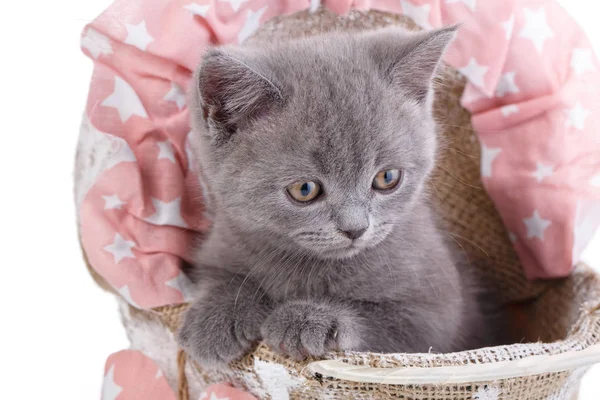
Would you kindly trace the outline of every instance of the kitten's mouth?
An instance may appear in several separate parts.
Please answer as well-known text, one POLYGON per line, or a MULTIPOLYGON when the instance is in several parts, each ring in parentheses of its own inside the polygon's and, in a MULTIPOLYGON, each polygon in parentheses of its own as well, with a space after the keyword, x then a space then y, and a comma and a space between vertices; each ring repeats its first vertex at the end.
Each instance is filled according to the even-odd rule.
POLYGON ((308 251, 321 258, 326 259, 337 259, 339 260, 351 258, 359 254, 380 244, 387 236, 389 232, 387 229, 382 229, 373 234, 367 234, 355 239, 345 238, 344 239, 338 238, 334 241, 326 238, 316 238, 309 240, 300 240, 295 243, 308 251))
POLYGON ((357 245, 356 241, 354 241, 349 244, 343 247, 329 248, 319 250, 319 253, 323 256, 327 258, 333 258, 342 259, 352 257, 359 253, 359 252, 363 250, 363 247, 357 245))
POLYGON ((332 247, 314 248, 313 251, 317 252, 323 257, 329 259, 345 259, 353 257, 360 253, 368 250, 380 245, 387 237, 390 231, 386 230, 382 230, 379 234, 371 236, 367 238, 354 239, 338 246, 332 247))

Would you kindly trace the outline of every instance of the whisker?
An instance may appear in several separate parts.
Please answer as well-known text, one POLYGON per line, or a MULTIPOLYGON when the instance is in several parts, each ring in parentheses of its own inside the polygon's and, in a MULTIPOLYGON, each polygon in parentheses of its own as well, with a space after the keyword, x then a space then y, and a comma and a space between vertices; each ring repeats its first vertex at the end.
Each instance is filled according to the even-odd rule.
POLYGON ((465 182, 461 180, 455 175, 447 169, 441 165, 438 165, 438 167, 444 170, 455 179, 459 182, 469 187, 480 190, 484 190, 483 189, 482 187, 475 186, 465 182))
POLYGON ((479 157, 465 153, 457 149, 450 147, 448 147, 449 150, 460 154, 465 156, 469 158, 475 159, 479 159, 479 157))
POLYGON ((458 234, 450 232, 443 231, 441 231, 447 235, 451 236, 455 236, 468 242, 479 249, 480 250, 489 258, 490 258, 490 255, 479 245, 475 242, 458 234))
POLYGON ((410 221, 406 222, 407 221, 398 222, 399 224, 401 223, 407 225, 413 224, 413 225, 427 228, 431 228, 436 230, 448 236, 455 236, 468 242, 480 250, 489 258, 491 258, 489 254, 482 247, 472 240, 471 240, 456 233, 444 230, 434 225, 435 226, 423 225, 415 225, 414 222, 410 221))
MULTIPOLYGON (((259 289, 267 279, 267 285, 264 286, 263 292, 258 299, 259 301, 263 298, 266 293, 279 279, 284 274, 289 271, 289 265, 294 261, 296 256, 300 254, 300 250, 296 250, 287 257, 283 258, 282 263, 276 264, 275 269, 273 273, 265 274, 265 277, 259 286, 259 289)), ((255 298, 259 291, 256 292, 253 298, 255 298)))
POLYGON ((436 194, 441 201, 447 204, 448 204, 446 200, 442 197, 439 191, 433 182, 434 181, 430 181, 431 186, 433 187, 436 194))
MULTIPOLYGON (((269 252, 250 268, 249 272, 247 273, 239 287, 234 301, 234 307, 236 307, 239 296, 244 285, 251 277, 255 271, 258 271, 258 269, 267 263, 267 256, 269 263, 280 251, 276 248, 275 248, 269 252)), ((260 285, 259 287, 258 289, 260 289, 260 285)))

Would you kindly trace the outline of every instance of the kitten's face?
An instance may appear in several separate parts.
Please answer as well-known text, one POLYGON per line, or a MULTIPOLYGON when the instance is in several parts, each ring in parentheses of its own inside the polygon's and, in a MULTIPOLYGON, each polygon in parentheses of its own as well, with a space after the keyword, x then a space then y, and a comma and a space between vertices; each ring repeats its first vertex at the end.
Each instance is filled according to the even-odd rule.
MULTIPOLYGON (((328 43, 309 41, 263 53, 253 54, 250 84, 260 70, 256 88, 268 91, 267 99, 254 98, 251 91, 242 96, 244 102, 258 101, 257 112, 247 119, 232 120, 221 99, 217 110, 205 105, 201 110, 208 116, 206 161, 202 164, 210 177, 209 188, 219 200, 221 212, 227 215, 232 227, 254 240, 266 240, 288 250, 325 258, 347 258, 382 242, 395 226, 408 223, 407 215, 419 197, 423 184, 433 165, 435 153, 435 125, 431 117, 429 93, 430 76, 411 76, 408 65, 402 79, 422 79, 421 87, 410 80, 403 88, 382 72, 381 64, 386 62, 374 57, 364 43, 346 38, 328 43), (214 130, 224 133, 215 139, 214 130)), ((244 79, 242 72, 229 70, 227 75, 244 79)), ((230 107, 236 107, 249 108, 241 102, 230 107)))

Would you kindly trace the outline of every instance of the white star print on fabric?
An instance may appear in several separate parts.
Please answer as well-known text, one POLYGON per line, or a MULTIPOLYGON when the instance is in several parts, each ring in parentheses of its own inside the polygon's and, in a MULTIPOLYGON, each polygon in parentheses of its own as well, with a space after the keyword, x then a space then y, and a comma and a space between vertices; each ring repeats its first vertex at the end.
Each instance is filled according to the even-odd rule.
POLYGON ((167 94, 163 98, 163 100, 173 102, 175 103, 180 111, 184 107, 186 100, 186 96, 183 90, 180 86, 173 82, 171 82, 171 88, 167 94))
POLYGON ((482 144, 481 147, 481 173, 482 177, 492 177, 492 166, 493 162, 497 156, 501 153, 501 148, 489 148, 482 144))
POLYGON ((549 165, 545 165, 539 162, 535 164, 537 165, 537 167, 536 171, 535 171, 531 174, 537 181, 541 183, 545 178, 550 177, 552 176, 554 171, 554 167, 549 165))
POLYGON ((76 187, 76 191, 75 195, 77 208, 79 209, 85 197, 96 181, 101 173, 123 162, 135 162, 136 158, 131 149, 125 140, 121 138, 99 130, 94 126, 86 115, 84 115, 80 129, 80 139, 78 145, 78 152, 80 155, 77 169, 81 173, 82 179, 76 187))
POLYGON ((429 4, 418 6, 413 4, 407 0, 401 0, 401 6, 404 14, 411 18, 416 24, 425 29, 431 29, 433 28, 429 21, 429 18, 431 7, 429 4))
POLYGON ((591 112, 583 107, 580 103, 576 103, 573 108, 568 109, 564 110, 567 116, 567 121, 566 119, 565 125, 567 128, 572 127, 580 131, 585 130, 585 122, 587 118, 591 112))
POLYGON ((158 160, 159 159, 167 159, 173 163, 177 162, 176 161, 175 157, 174 150, 169 140, 165 141, 156 143, 159 148, 158 160))
POLYGON ((527 228, 527 238, 530 239, 534 238, 538 238, 543 241, 544 239, 544 231, 551 225, 551 221, 543 219, 540 215, 537 209, 533 213, 531 217, 523 219, 523 221, 527 228))
POLYGON ((164 202, 152 197, 150 198, 155 209, 155 213, 149 217, 145 218, 145 221, 149 222, 155 225, 165 225, 176 226, 184 228, 188 226, 181 216, 181 196, 170 202, 164 202))
POLYGON ((99 130, 93 125, 87 116, 85 116, 82 125, 82 131, 91 138, 89 145, 92 147, 89 151, 94 153, 96 159, 103 161, 94 165, 107 169, 111 168, 123 162, 133 162, 137 161, 133 152, 126 141, 121 138, 99 130))
POLYGON ((512 243, 516 243, 517 239, 516 233, 515 235, 513 232, 510 232, 508 233, 509 239, 512 243))
POLYGON ((536 49, 540 53, 542 53, 546 40, 547 40, 555 36, 547 21, 545 8, 541 8, 537 10, 524 9, 524 13, 526 21, 524 26, 519 34, 520 37, 528 39, 532 41, 536 49))
POLYGON ((115 83, 114 92, 100 104, 103 106, 114 108, 118 111, 121 122, 125 123, 131 116, 136 115, 140 117, 147 118, 147 114, 139 98, 132 87, 125 81, 119 77, 115 77, 115 83))
POLYGON ((104 247, 104 251, 105 250, 113 255, 114 261, 117 264, 121 262, 125 258, 136 258, 134 254, 131 249, 135 247, 135 242, 126 240, 118 233, 116 233, 113 243, 109 245, 104 247))
POLYGON ((242 43, 248 38, 257 30, 260 25, 260 19, 267 9, 267 6, 265 6, 260 9, 256 11, 248 10, 246 21, 241 29, 238 34, 238 42, 242 43))
POLYGON ((504 22, 501 23, 502 26, 505 32, 505 36, 507 40, 510 39, 513 31, 515 19, 515 15, 513 13, 509 19, 504 22))
POLYGON ((113 50, 109 38, 92 28, 88 28, 84 36, 81 41, 81 46, 89 51, 92 56, 96 59, 101 55, 105 55, 112 54, 113 50))
POLYGON ((587 48, 577 48, 573 50, 570 65, 573 69, 577 75, 581 75, 589 71, 595 71, 596 67, 594 64, 592 50, 587 48))
POLYGON ((149 44, 156 40, 149 34, 147 30, 145 21, 141 21, 139 24, 135 25, 129 24, 125 24, 128 34, 125 43, 132 45, 143 51, 145 51, 149 44))
POLYGON ((310 0, 309 12, 313 13, 317 10, 321 3, 321 0, 310 0))
POLYGON ((185 302, 188 302, 192 300, 191 294, 193 293, 193 284, 182 271, 176 277, 166 282, 165 284, 170 287, 177 290, 182 293, 185 302))
POLYGON ((129 288, 126 284, 125 286, 121 287, 118 291, 122 298, 127 301, 127 303, 137 308, 142 308, 132 299, 129 288))
POLYGON ((102 391, 102 395, 101 400, 115 400, 119 394, 123 391, 123 387, 117 385, 114 379, 114 375, 115 365, 113 364, 110 368, 108 372, 105 376, 103 380, 102 391))
POLYGON ((241 5, 247 2, 247 0, 220 0, 220 2, 227 3, 229 3, 231 6, 234 12, 236 12, 240 9, 241 5))
POLYGON ((105 204, 104 208, 105 210, 116 209, 121 209, 122 205, 127 204, 118 198, 117 194, 110 196, 102 196, 103 200, 104 198, 105 204))
POLYGON ((514 72, 509 72, 502 74, 499 81, 496 89, 496 93, 497 97, 502 97, 508 93, 519 93, 520 91, 519 87, 516 85, 515 80, 516 72, 512 71, 514 72))
POLYGON ((210 7, 209 5, 200 5, 196 3, 192 3, 183 7, 189 11, 191 11, 193 15, 197 15, 202 17, 206 17, 207 14, 210 7))
POLYGON ((210 399, 208 400, 231 400, 227 397, 218 397, 214 391, 213 391, 210 396, 210 399))
POLYGON ((487 386, 478 389, 476 393, 473 396, 473 400, 498 400, 500 395, 500 391, 499 388, 487 386))
POLYGON ((460 73, 467 77, 469 81, 480 88, 484 88, 484 79, 490 67, 486 66, 480 65, 474 57, 471 57, 467 65, 458 69, 460 73))
POLYGON ((493 97, 487 95, 475 86, 469 85, 464 91, 462 96, 461 103, 465 104, 469 104, 484 100, 488 100, 493 97))
POLYGON ((598 187, 600 187, 600 174, 593 176, 590 180, 590 182, 591 186, 598 187))
POLYGON ((193 169, 194 159, 191 143, 193 132, 191 131, 186 135, 185 148, 186 156, 187 160, 187 164, 188 170, 192 170, 193 169))
POLYGON ((463 3, 472 11, 475 11, 476 7, 476 0, 446 0, 447 5, 448 4, 463 3))
POLYGON ((213 390, 210 395, 210 399, 207 392, 203 392, 200 397, 199 400, 229 400, 229 398, 227 397, 222 398, 217 396, 215 392, 213 390))
POLYGON ((503 116, 503 117, 507 117, 511 115, 519 112, 519 107, 515 104, 511 104, 509 105, 508 105, 501 107, 501 112, 503 116))
POLYGON ((163 375, 161 368, 160 370, 160 367, 157 371, 157 372, 155 376, 156 379, 158 379, 164 376, 163 375))

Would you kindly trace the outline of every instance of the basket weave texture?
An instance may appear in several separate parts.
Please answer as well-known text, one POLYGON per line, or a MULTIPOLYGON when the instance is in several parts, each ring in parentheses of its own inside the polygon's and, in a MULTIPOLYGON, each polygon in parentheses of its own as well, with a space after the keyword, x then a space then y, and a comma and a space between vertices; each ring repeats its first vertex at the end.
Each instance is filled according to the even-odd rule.
MULTIPOLYGON (((435 113, 442 141, 438 166, 429 184, 430 194, 445 222, 446 234, 454 239, 474 266, 479 266, 481 274, 495 282, 506 304, 514 310, 515 319, 524 333, 524 342, 517 344, 449 354, 385 354, 363 353, 330 354, 327 358, 339 360, 352 365, 389 368, 406 367, 436 368, 444 366, 477 365, 514 361, 537 355, 552 355, 581 351, 600 342, 600 279, 586 266, 578 266, 569 279, 541 282, 530 282, 526 280, 502 222, 480 179, 479 146, 470 122, 470 115, 459 103, 465 84, 464 80, 456 71, 444 66, 441 71, 436 91, 435 113)), ((196 381, 198 387, 215 382, 228 381, 251 392, 261 399, 386 399, 391 398, 421 400, 567 400, 576 398, 579 384, 587 367, 542 374, 483 381, 464 382, 460 384, 429 384, 393 385, 382 383, 360 383, 325 377, 313 373, 307 367, 312 360, 296 362, 273 353, 261 344, 256 350, 224 371, 203 371, 180 354, 178 358, 179 377, 170 377, 172 382, 179 380, 179 399, 199 398, 189 381, 196 381), (278 386, 279 381, 287 381, 287 386, 278 386)), ((353 11, 342 17, 319 8, 315 13, 303 12, 270 20, 249 41, 277 41, 334 30, 357 31, 391 25, 400 25, 416 30, 415 25, 405 17, 376 11, 353 11)), ((123 319, 126 326, 136 319, 157 321, 173 332, 177 332, 186 304, 143 311, 131 308, 123 319)), ((95 279, 101 286, 110 290, 109 286, 90 268, 95 279)))

